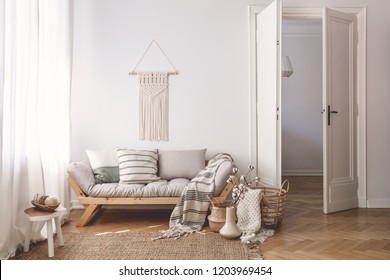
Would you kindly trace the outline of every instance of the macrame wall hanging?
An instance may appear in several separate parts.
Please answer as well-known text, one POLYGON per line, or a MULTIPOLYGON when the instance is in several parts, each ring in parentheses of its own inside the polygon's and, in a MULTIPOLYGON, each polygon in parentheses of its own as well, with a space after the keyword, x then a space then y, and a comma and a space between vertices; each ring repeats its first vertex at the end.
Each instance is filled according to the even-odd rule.
POLYGON ((169 115, 168 110, 169 106, 168 91, 169 84, 168 83, 168 79, 169 75, 177 75, 178 73, 175 68, 169 60, 155 40, 153 39, 134 68, 128 75, 138 75, 139 110, 139 140, 145 140, 158 141, 162 140, 165 141, 169 140, 169 115), (174 71, 172 72, 135 72, 137 68, 150 48, 154 44, 157 46, 159 50, 174 71))

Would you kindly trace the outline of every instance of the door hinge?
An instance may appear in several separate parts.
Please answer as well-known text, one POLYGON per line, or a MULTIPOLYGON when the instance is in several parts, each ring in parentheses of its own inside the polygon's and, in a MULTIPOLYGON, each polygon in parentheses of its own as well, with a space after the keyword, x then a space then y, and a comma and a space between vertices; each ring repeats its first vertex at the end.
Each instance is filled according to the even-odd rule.
POLYGON ((280 44, 280 41, 278 39, 277 41, 277 46, 281 45, 280 44))

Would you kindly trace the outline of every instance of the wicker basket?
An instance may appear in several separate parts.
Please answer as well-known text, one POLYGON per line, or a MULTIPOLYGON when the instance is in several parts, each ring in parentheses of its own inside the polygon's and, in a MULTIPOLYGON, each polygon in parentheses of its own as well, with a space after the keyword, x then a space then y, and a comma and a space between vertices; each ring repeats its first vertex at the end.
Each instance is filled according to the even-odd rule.
POLYGON ((210 229, 214 232, 219 232, 219 231, 225 223, 226 219, 226 207, 220 207, 211 205, 210 207, 211 213, 208 217, 209 225, 210 229))
POLYGON ((36 194, 31 202, 33 206, 39 209, 40 210, 51 212, 52 212, 61 204, 59 203, 55 205, 51 205, 49 206, 44 204, 45 199, 50 196, 43 194, 36 194))
POLYGON ((34 201, 34 200, 30 202, 33 203, 31 204, 40 210, 46 211, 48 212, 52 212, 61 204, 57 204, 55 205, 49 206, 42 204, 40 204, 34 201))
POLYGON ((253 187, 252 188, 262 190, 262 197, 260 202, 261 210, 261 220, 262 227, 270 229, 275 229, 283 222, 285 212, 287 199, 289 188, 289 181, 285 180, 280 187, 261 186, 253 187))

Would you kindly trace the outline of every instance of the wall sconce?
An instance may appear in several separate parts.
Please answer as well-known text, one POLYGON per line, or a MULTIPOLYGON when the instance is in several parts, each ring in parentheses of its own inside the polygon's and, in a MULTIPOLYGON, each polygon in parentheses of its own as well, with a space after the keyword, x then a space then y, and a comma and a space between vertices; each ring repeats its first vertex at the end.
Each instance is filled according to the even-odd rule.
POLYGON ((284 56, 283 54, 282 59, 282 77, 289 77, 293 74, 293 70, 291 62, 288 56, 284 56))

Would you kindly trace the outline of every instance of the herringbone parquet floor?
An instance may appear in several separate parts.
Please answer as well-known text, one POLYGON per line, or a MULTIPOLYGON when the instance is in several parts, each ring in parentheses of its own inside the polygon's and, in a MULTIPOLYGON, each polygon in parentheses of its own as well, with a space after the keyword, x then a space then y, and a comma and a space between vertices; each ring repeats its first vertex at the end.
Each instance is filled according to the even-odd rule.
MULTIPOLYGON (((352 260, 375 260, 379 259, 390 260, 390 209, 357 209, 326 215, 322 211, 322 177, 289 177, 290 183, 290 189, 284 222, 277 230, 274 236, 268 239, 265 243, 260 245, 265 259, 272 260, 316 260, 321 259, 341 260, 345 259, 352 260)), ((71 221, 63 226, 63 232, 95 232, 140 231, 157 232, 167 228, 171 209, 161 210, 151 210, 105 209, 91 224, 85 227, 74 226, 81 215, 82 210, 72 210, 71 215, 71 221)))
POLYGON ((265 259, 330 259, 337 260, 344 259, 355 260, 386 259, 390 260, 390 209, 356 209, 325 215, 322 211, 322 177, 289 177, 291 187, 286 207, 285 221, 277 231, 274 237, 269 239, 261 246, 265 259))

